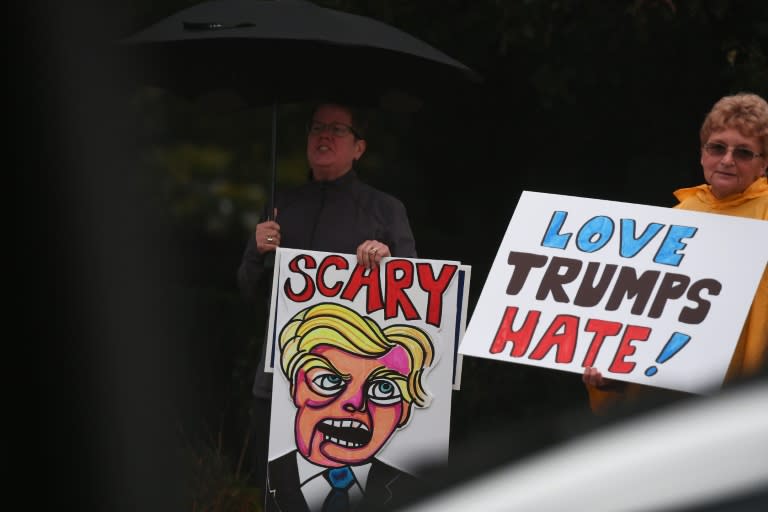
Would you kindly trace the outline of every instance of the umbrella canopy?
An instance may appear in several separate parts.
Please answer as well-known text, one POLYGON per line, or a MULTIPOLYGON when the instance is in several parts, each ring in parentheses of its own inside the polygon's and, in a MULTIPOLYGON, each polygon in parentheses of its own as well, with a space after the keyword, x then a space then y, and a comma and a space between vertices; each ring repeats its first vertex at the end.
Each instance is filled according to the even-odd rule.
POLYGON ((421 40, 401 30, 371 18, 320 7, 305 0, 212 0, 180 11, 123 40, 129 46, 145 71, 142 82, 166 88, 184 96, 193 97, 221 89, 232 89, 250 104, 301 101, 333 94, 353 98, 360 102, 373 103, 389 91, 403 91, 420 98, 427 97, 451 85, 479 81, 479 76, 471 69, 421 40))
POLYGON ((281 103, 315 100, 332 97, 370 106, 380 106, 384 98, 402 96, 419 100, 450 93, 456 87, 478 82, 480 78, 473 70, 412 35, 374 19, 321 7, 304 0, 212 0, 180 11, 121 41, 124 57, 138 59, 135 63, 143 72, 138 78, 142 84, 158 86, 189 98, 224 90, 233 91, 249 105, 273 104, 273 191, 275 162, 276 106, 281 103))

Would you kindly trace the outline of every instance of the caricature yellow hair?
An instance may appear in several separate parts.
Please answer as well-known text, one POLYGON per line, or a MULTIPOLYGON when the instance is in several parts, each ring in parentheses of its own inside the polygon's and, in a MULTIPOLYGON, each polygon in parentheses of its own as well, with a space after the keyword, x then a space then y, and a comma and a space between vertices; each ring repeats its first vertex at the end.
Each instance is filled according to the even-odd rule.
MULTIPOLYGON (((299 370, 332 366, 326 358, 310 353, 314 348, 323 345, 332 346, 363 357, 379 357, 398 345, 405 350, 409 357, 409 374, 406 382, 401 378, 394 378, 405 400, 420 407, 428 403, 429 395, 423 387, 422 378, 424 369, 432 365, 434 348, 428 335, 419 328, 408 325, 393 325, 382 329, 374 320, 340 304, 322 303, 305 309, 296 314, 282 329, 279 340, 281 351, 281 369, 291 384, 291 394, 293 395, 299 370)), ((396 372, 384 371, 389 377, 397 377, 396 372)))

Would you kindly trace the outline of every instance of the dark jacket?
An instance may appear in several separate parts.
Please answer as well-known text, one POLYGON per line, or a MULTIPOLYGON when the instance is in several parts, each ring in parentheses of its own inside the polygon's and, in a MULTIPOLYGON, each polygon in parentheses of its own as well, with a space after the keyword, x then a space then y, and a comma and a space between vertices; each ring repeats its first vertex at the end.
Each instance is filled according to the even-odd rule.
MULTIPOLYGON (((360 511, 387 510, 392 506, 405 502, 417 493, 422 482, 418 477, 402 471, 374 458, 369 472, 363 500, 353 508, 360 511)), ((265 512, 308 512, 309 508, 301 491, 298 470, 296 462, 296 450, 268 462, 268 484, 265 508, 265 512)))
MULTIPOLYGON (((276 221, 280 224, 281 247, 322 251, 346 254, 355 254, 357 247, 366 240, 377 240, 388 245, 393 256, 413 258, 417 257, 414 239, 404 205, 400 200, 361 181, 354 170, 333 181, 314 181, 276 195, 275 204, 278 211, 276 221)), ((250 236, 238 272, 238 284, 243 295, 256 303, 261 292, 268 299, 273 269, 267 263, 270 253, 264 255, 257 253, 255 237, 250 236)), ((264 346, 253 386, 254 395, 268 398, 271 394, 272 376, 263 372, 264 346)))

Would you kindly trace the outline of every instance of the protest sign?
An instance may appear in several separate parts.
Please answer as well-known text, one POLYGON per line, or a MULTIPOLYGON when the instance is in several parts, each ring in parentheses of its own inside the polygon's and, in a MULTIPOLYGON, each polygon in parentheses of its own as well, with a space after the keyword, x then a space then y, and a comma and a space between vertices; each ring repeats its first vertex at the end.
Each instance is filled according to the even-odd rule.
POLYGON ((582 373, 587 366, 595 366, 608 378, 697 393, 720 387, 760 278, 768 260, 768 222, 758 220, 634 204, 526 191, 522 194, 497 253, 458 351, 465 355, 582 373))
MULTIPOLYGON (((370 484, 362 490, 367 494, 374 475, 420 476, 417 472, 427 463, 447 463, 452 389, 458 388, 461 369, 458 344, 466 322, 466 302, 469 285, 469 267, 456 262, 384 257, 379 268, 367 269, 358 265, 354 255, 279 248, 276 255, 268 334, 268 357, 274 374, 269 449, 270 492, 277 492, 282 471, 309 472, 349 465, 358 481, 370 484)), ((299 490, 287 484, 282 493, 301 493, 309 500, 306 489, 299 490)))

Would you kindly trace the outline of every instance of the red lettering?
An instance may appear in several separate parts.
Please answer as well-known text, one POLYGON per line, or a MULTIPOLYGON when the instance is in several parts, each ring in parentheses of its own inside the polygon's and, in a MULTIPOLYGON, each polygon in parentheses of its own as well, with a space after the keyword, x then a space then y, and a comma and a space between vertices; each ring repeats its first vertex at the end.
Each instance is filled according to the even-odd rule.
POLYGON ((322 260, 317 270, 316 281, 317 289, 324 297, 332 297, 338 294, 342 286, 342 282, 338 281, 331 286, 326 286, 324 275, 327 269, 332 266, 344 270, 348 269, 348 262, 344 257, 337 255, 330 255, 322 260))
POLYGON ((622 323, 596 319, 589 319, 586 324, 585 331, 595 333, 589 348, 585 356, 582 367, 592 367, 606 337, 618 335, 622 327, 622 323))
POLYGON ((502 352, 508 342, 513 344, 510 356, 515 357, 522 357, 527 350, 541 313, 540 311, 529 311, 522 327, 516 331, 511 328, 518 311, 518 307, 508 306, 506 309, 493 342, 489 350, 490 353, 495 354, 502 352))
POLYGON ((540 360, 554 347, 556 347, 556 352, 555 361, 558 363, 569 363, 573 360, 576 344, 578 337, 579 321, 578 317, 571 315, 558 315, 554 319, 529 357, 534 360, 540 360))
POLYGON ((290 277, 286 278, 283 285, 286 298, 297 303, 306 302, 317 295, 327 298, 337 297, 341 300, 353 302, 359 300, 359 293, 364 293, 367 314, 383 310, 387 319, 400 315, 406 320, 420 320, 424 314, 427 323, 439 327, 442 323, 444 295, 460 268, 456 265, 441 265, 436 276, 431 263, 415 263, 406 259, 391 259, 382 267, 367 269, 357 264, 350 270, 353 264, 346 256, 335 254, 326 255, 318 262, 312 254, 298 254, 287 263, 290 277), (423 291, 426 296, 426 305, 423 311, 418 311, 409 295, 415 291, 423 291))
POLYGON ((293 301, 298 302, 305 302, 313 296, 315 291, 315 286, 313 280, 299 267, 299 262, 304 262, 304 267, 308 269, 312 269, 316 267, 316 261, 310 255, 299 255, 289 262, 288 267, 291 271, 302 275, 304 279, 304 288, 295 293, 290 285, 291 281, 290 278, 286 279, 284 286, 286 296, 293 301))
POLYGON ((383 308, 383 302, 381 289, 379 279, 379 267, 374 267, 369 271, 364 267, 357 264, 340 298, 343 298, 352 302, 363 286, 367 287, 368 292, 366 301, 368 313, 379 310, 383 308))
POLYGON ((397 316, 398 307, 402 310, 406 320, 413 320, 421 318, 414 306, 404 291, 412 287, 414 278, 414 274, 413 263, 407 260, 390 260, 386 266, 385 280, 386 284, 385 315, 386 319, 393 318, 397 316))
POLYGON ((632 362, 627 362, 623 359, 635 353, 636 347, 632 345, 632 341, 646 341, 649 337, 651 332, 651 328, 632 325, 628 325, 625 330, 621 341, 613 361, 609 367, 609 371, 615 373, 631 373, 636 364, 632 362))
POLYGON ((431 265, 426 263, 418 263, 416 266, 420 285, 422 289, 428 293, 426 322, 437 327, 441 324, 442 308, 442 297, 458 267, 453 265, 447 265, 443 266, 436 280, 431 271, 431 265))

